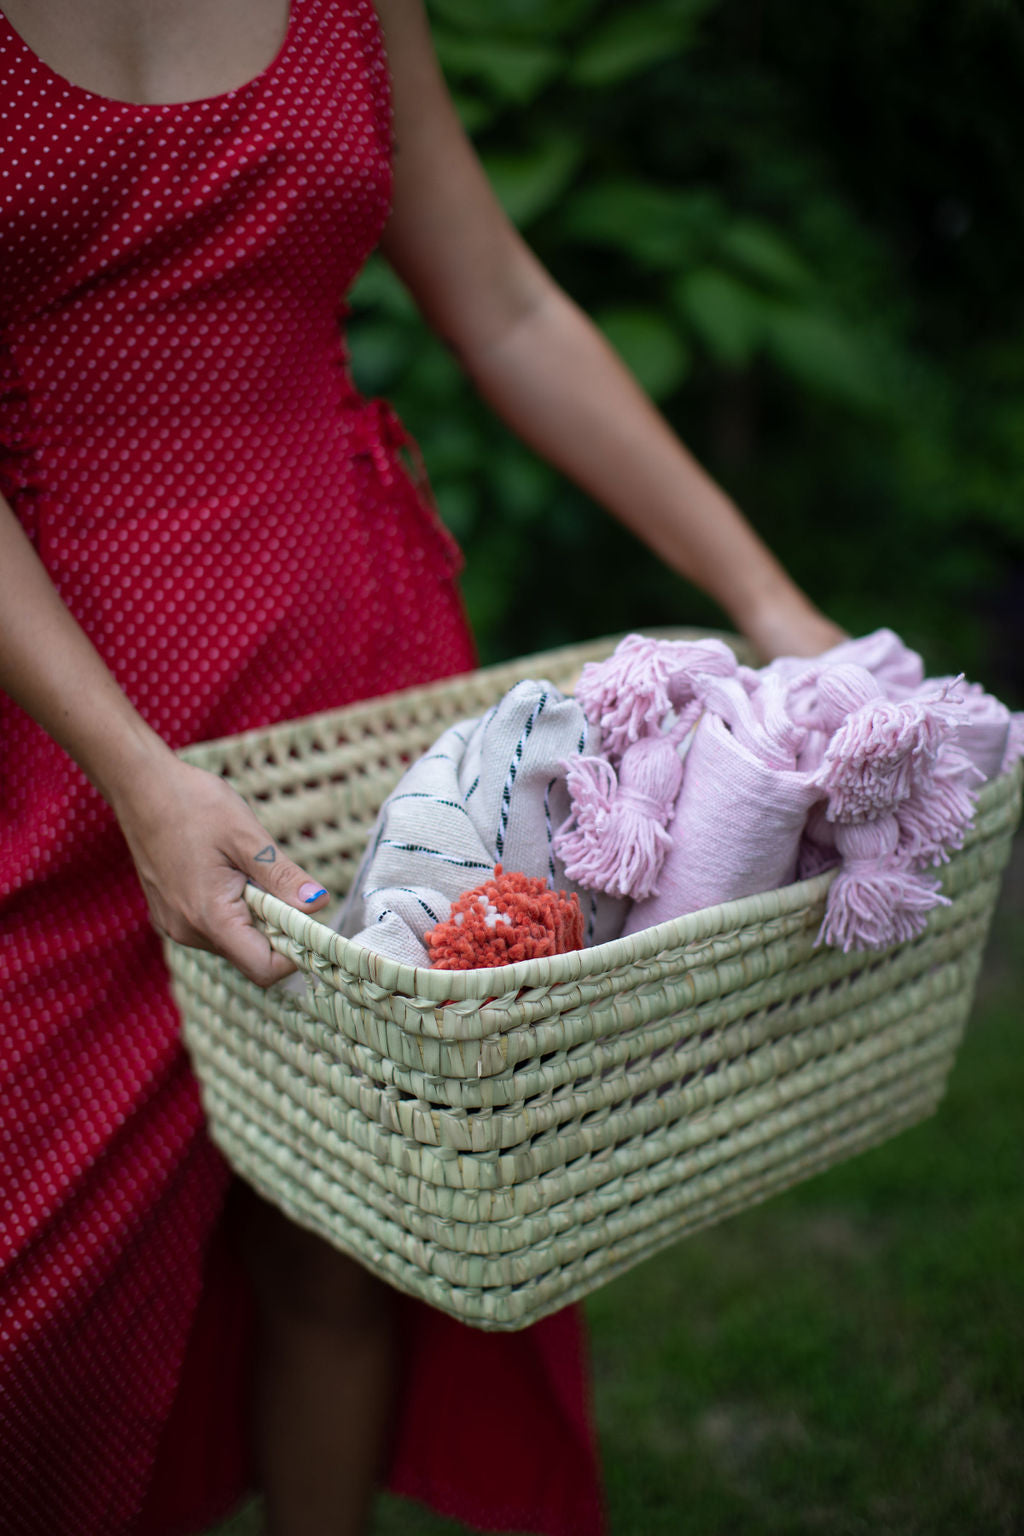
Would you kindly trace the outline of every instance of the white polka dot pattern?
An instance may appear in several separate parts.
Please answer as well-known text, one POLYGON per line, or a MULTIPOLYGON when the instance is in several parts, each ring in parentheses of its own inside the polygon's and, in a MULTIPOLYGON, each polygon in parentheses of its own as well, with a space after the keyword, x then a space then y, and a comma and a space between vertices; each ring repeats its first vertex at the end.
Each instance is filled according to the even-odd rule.
MULTIPOLYGON (((159 107, 116 103, 69 84, 40 62, 0 16, 0 482, 64 598, 146 718, 173 746, 317 710, 466 668, 473 656, 453 578, 458 554, 402 463, 403 432, 386 406, 355 395, 340 334, 344 295, 378 236, 388 209, 390 132, 385 57, 370 0, 293 0, 288 35, 276 62, 249 85, 203 102, 159 107)), ((197 1094, 183 1057, 155 936, 116 824, 82 775, 22 712, 0 698, 0 1178, 7 1204, 0 1227, 0 1498, 5 1536, 100 1536, 124 1532, 143 1495, 199 1289, 203 1255, 226 1188, 226 1173, 202 1132, 197 1094)))

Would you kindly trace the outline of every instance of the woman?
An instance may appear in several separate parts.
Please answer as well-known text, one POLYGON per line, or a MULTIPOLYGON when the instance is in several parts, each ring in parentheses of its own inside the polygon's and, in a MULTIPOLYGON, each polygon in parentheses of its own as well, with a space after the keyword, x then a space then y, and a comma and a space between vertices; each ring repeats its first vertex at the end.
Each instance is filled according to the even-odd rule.
POLYGON ((240 892, 248 876, 306 911, 329 901, 223 783, 179 762, 174 747, 466 669, 473 655, 455 585, 454 549, 400 465, 401 428, 351 387, 335 325, 344 294, 383 229, 383 251, 486 398, 523 438, 610 507, 674 567, 708 590, 763 653, 818 651, 838 637, 672 435, 593 328, 539 266, 498 208, 448 101, 417 0, 165 0, 5 0, 0 26, 0 689, 3 1124, 6 1198, 0 1350, 0 1502, 9 1536, 162 1536, 199 1528, 238 1495, 246 1472, 238 1433, 247 1294, 232 1255, 243 1254, 261 1327, 254 1433, 272 1530, 284 1536, 361 1531, 394 1411, 399 1414, 392 1480, 462 1517, 559 1533, 596 1531, 600 1521, 572 1313, 523 1335, 488 1339, 396 1301, 385 1287, 247 1194, 235 1194, 229 1245, 220 1218, 229 1178, 205 1137, 161 963, 158 933, 221 952, 261 986, 288 969, 249 923, 240 892), (497 1433, 517 1477, 497 1496, 487 1454, 497 1433), (406 1376, 397 1411, 392 1383, 400 1360, 406 1376))

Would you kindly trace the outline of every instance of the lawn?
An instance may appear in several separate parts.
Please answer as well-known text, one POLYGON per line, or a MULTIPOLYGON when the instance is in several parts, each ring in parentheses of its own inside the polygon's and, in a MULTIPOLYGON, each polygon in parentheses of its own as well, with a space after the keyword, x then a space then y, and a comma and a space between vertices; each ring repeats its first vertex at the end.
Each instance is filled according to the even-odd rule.
MULTIPOLYGON (((611 1536, 1014 1536, 1024 1531, 1024 1058, 1021 1004, 1024 997, 1024 848, 1018 840, 973 1017, 943 1105, 934 1119, 748 1213, 684 1242, 597 1293, 590 1301, 597 1411, 606 1471, 611 1536)), ((394 1499, 381 1498, 371 1536, 462 1536, 465 1528, 394 1499)), ((250 1507, 214 1536, 257 1536, 258 1512, 250 1507)))

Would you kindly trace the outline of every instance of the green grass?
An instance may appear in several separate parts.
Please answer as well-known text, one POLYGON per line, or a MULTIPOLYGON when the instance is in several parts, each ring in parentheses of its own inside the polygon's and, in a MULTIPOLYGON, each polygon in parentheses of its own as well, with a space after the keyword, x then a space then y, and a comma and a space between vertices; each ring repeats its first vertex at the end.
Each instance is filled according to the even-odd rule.
MULTIPOLYGON (((1019 858, 998 917, 981 993, 942 1108, 932 1120, 756 1209, 675 1246, 590 1299, 597 1413, 605 1463, 611 1536, 1007 1536, 1024 1532, 1024 1032, 1020 1015, 1024 989, 1024 866, 1019 858)), ((459 1536, 466 1528, 389 1497, 380 1499, 372 1536, 459 1536)), ((254 1536, 260 1526, 251 1509, 216 1535, 254 1536)))

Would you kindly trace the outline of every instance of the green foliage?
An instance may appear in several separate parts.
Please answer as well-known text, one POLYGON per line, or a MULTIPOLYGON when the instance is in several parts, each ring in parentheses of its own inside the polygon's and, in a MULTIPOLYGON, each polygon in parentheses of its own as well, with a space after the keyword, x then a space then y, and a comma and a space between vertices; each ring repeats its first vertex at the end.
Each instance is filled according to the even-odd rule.
MULTIPOLYGON (((785 0, 765 9, 734 0, 647 0, 628 7, 606 0, 432 0, 437 47, 457 101, 505 207, 564 286, 588 308, 677 428, 821 604, 854 631, 887 622, 924 647, 934 668, 963 667, 1011 693, 1024 691, 1012 662, 1024 648, 1024 294, 1018 276, 1024 209, 1018 150, 1024 141, 1024 22, 1015 8, 994 3, 844 0, 823 8, 785 0)), ((485 655, 495 656, 620 627, 721 616, 517 444, 479 403, 389 273, 372 263, 353 294, 353 362, 362 387, 393 396, 423 446, 443 513, 467 549, 466 591, 485 655), (534 602, 538 572, 560 573, 545 602, 534 602)))

